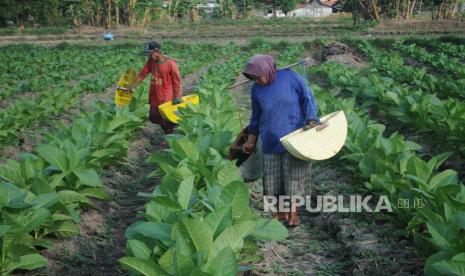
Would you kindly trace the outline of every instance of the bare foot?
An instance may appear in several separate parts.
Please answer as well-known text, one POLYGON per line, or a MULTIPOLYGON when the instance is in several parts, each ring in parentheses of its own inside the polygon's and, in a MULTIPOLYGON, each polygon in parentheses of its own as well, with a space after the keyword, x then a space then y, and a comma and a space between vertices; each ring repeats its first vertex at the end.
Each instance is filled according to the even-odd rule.
POLYGON ((291 212, 289 215, 289 217, 288 222, 289 226, 298 226, 300 222, 300 220, 298 216, 297 212, 291 212))

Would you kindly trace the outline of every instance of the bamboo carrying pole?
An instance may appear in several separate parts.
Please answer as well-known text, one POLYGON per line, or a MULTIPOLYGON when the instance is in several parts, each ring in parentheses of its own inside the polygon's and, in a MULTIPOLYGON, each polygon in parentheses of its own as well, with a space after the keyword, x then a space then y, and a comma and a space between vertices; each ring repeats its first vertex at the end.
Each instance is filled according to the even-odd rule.
MULTIPOLYGON (((304 65, 308 67, 313 65, 314 64, 314 60, 310 57, 308 57, 300 61, 286 66, 278 69, 279 70, 283 69, 287 69, 300 65, 304 65)), ((243 85, 252 81, 252 80, 247 79, 232 85, 227 88, 229 89, 233 89, 239 86, 243 85)))

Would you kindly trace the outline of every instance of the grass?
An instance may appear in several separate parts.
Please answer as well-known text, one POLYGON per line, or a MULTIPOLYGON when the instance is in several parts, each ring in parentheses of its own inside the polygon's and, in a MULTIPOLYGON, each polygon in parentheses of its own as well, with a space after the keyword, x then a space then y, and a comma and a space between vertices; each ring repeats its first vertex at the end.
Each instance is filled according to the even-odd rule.
MULTIPOLYGON (((37 29, 30 27, 25 26, 24 34, 31 35, 47 35, 62 34, 66 33, 69 29, 68 27, 60 26, 42 27, 37 29)), ((0 30, 0 36, 17 35, 18 33, 18 29, 16 28, 3 28, 1 29, 0 30)))

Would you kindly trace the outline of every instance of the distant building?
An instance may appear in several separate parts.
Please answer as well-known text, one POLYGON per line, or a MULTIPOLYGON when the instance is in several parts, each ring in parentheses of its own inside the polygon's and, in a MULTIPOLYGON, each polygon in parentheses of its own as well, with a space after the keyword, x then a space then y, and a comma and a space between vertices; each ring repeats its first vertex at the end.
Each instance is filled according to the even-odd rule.
POLYGON ((308 3, 304 4, 299 4, 296 9, 289 12, 287 16, 292 17, 325 17, 331 15, 335 9, 335 5, 339 0, 313 0, 308 3))

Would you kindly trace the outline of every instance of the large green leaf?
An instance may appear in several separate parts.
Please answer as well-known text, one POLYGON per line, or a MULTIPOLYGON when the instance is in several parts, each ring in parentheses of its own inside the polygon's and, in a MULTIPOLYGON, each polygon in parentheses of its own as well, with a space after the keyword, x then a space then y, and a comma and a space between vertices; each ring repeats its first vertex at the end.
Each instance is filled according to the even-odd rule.
POLYGON ((23 228, 24 234, 26 234, 36 229, 37 228, 46 221, 46 220, 51 214, 49 210, 44 208, 43 208, 36 210, 24 225, 23 228))
POLYGON ((190 275, 191 272, 195 269, 195 265, 192 259, 189 257, 183 254, 177 250, 175 250, 174 259, 174 267, 176 268, 175 272, 176 271, 175 275, 190 275))
POLYGON ((184 158, 188 157, 189 158, 194 162, 198 161, 199 157, 199 152, 197 148, 193 143, 189 141, 187 137, 182 137, 184 138, 176 139, 172 142, 172 149, 175 153, 177 155, 184 159, 184 158))
POLYGON ((209 272, 216 276, 233 276, 237 275, 237 262, 235 258, 234 252, 229 248, 224 248, 210 263, 208 269, 209 272))
POLYGON ((431 190, 435 190, 435 189, 452 185, 456 185, 458 182, 458 176, 456 171, 449 169, 437 174, 431 179, 429 184, 431 190))
POLYGON ((78 224, 77 226, 74 222, 68 221, 57 221, 52 227, 45 229, 45 234, 48 235, 52 234, 55 236, 62 238, 70 238, 79 235, 80 230, 78 224))
POLYGON ((152 261, 141 259, 134 257, 125 257, 120 259, 119 258, 119 263, 125 268, 134 273, 137 275, 152 276, 161 276, 168 275, 159 265, 152 261))
POLYGON ((7 232, 11 227, 12 226, 6 225, 0 225, 0 238, 7 233, 7 232))
POLYGON ((461 276, 465 275, 465 253, 462 253, 455 255, 452 259, 448 260, 444 260, 437 262, 432 265, 437 271, 445 275, 457 276, 461 276))
POLYGON ((426 162, 416 156, 409 159, 406 164, 407 174, 412 175, 417 177, 423 181, 427 182, 431 175, 432 169, 426 162))
POLYGON ((73 170, 73 172, 79 179, 83 184, 92 187, 101 187, 102 185, 100 178, 95 170, 91 169, 87 169, 81 168, 82 169, 77 169, 73 170))
POLYGON ((21 166, 17 161, 13 160, 6 160, 8 161, 4 164, 0 165, 0 179, 2 179, 8 182, 15 184, 19 186, 24 184, 24 179, 21 166))
POLYGON ((87 189, 80 190, 79 193, 86 196, 95 198, 106 201, 112 200, 109 194, 102 188, 85 188, 87 189))
POLYGON ((178 194, 178 202, 182 209, 187 209, 189 205, 190 200, 194 187, 195 176, 190 176, 182 181, 179 186, 177 194, 178 194))
POLYGON ((255 232, 253 234, 254 237, 258 239, 265 240, 283 240, 287 238, 288 236, 288 231, 286 227, 280 222, 276 220, 274 220, 260 219, 257 223, 255 232))
POLYGON ((235 181, 229 185, 224 188, 221 196, 221 200, 225 203, 225 207, 231 207, 232 211, 233 219, 238 219, 245 213, 249 212, 249 192, 247 186, 243 182, 235 181))
POLYGON ((208 256, 213 242, 213 235, 212 231, 208 225, 204 221, 199 218, 190 219, 186 218, 179 222, 179 230, 178 234, 180 234, 189 239, 192 243, 194 249, 198 252, 204 252, 205 256, 208 256))
POLYGON ((37 150, 39 156, 48 162, 48 163, 64 172, 68 171, 68 163, 67 156, 65 151, 57 147, 51 145, 45 144, 41 144, 36 148, 36 152, 37 150))
POLYGON ((46 259, 42 256, 38 254, 28 254, 26 255, 20 256, 18 261, 16 261, 9 263, 5 270, 10 272, 19 269, 29 270, 33 270, 47 265, 47 259, 46 259))
POLYGON ((209 259, 209 263, 213 259, 225 248, 229 248, 235 252, 239 251, 242 247, 244 243, 243 239, 252 233, 255 229, 256 223, 252 221, 245 221, 231 226, 230 226, 223 231, 216 239, 213 244, 209 259))
POLYGON ((0 207, 20 208, 24 208, 29 206, 28 204, 24 203, 24 201, 28 193, 24 190, 20 189, 14 185, 10 183, 0 182, 0 207))
POLYGON ((453 218, 456 225, 457 225, 464 230, 465 230, 465 212, 460 212, 456 214, 455 214, 453 218))
POLYGON ((147 246, 146 244, 138 240, 132 239, 131 239, 127 241, 127 249, 129 254, 140 259, 149 260, 151 255, 151 251, 147 246))
POLYGON ((426 224, 429 232, 433 238, 434 243, 440 248, 444 250, 451 250, 452 246, 448 239, 447 231, 445 228, 446 226, 431 222, 427 222, 426 224))
POLYGON ((222 186, 226 186, 235 181, 239 181, 239 182, 243 180, 240 171, 233 162, 224 162, 223 165, 217 174, 217 179, 218 183, 222 186))
POLYGON ((128 239, 135 238, 137 234, 150 238, 157 240, 164 241, 171 241, 170 235, 172 227, 171 225, 159 222, 137 222, 127 229, 125 234, 128 239))
POLYGON ((205 218, 205 222, 207 223, 214 234, 214 238, 216 238, 224 229, 232 224, 232 212, 230 207, 226 208, 227 207, 221 207, 223 208, 218 208, 216 209, 205 218))
POLYGON ((177 166, 177 162, 171 157, 171 155, 164 153, 152 153, 146 161, 146 163, 153 164, 167 164, 170 166, 175 167, 177 166))

